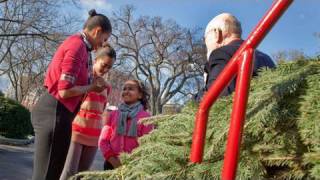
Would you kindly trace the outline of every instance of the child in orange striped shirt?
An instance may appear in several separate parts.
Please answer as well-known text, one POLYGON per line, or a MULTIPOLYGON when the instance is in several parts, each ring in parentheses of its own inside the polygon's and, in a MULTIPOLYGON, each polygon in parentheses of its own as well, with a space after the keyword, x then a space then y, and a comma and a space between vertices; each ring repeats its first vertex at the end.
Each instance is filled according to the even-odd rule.
MULTIPOLYGON (((97 149, 99 136, 101 131, 102 125, 102 114, 105 108, 107 101, 107 97, 110 93, 112 87, 108 86, 105 90, 100 93, 94 92, 88 92, 85 96, 82 102, 80 109, 75 118, 72 124, 72 136, 70 145, 67 157, 62 174, 61 175, 60 180, 64 180, 79 172, 84 171, 89 169, 94 159, 97 149)), ((116 58, 116 54, 114 50, 110 45, 106 44, 101 48, 97 50, 96 55, 95 62, 93 66, 93 77, 101 77, 108 72, 111 68, 116 58)))

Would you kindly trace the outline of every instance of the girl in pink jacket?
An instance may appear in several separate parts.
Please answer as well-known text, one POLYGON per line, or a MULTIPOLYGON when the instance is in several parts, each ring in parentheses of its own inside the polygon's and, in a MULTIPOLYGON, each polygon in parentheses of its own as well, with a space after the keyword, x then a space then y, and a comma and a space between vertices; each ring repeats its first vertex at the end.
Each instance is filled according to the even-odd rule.
POLYGON ((153 129, 153 125, 144 125, 139 122, 141 118, 150 117, 150 114, 146 111, 148 107, 148 98, 149 96, 144 85, 140 82, 136 80, 130 80, 126 81, 123 89, 122 96, 123 103, 119 107, 119 109, 110 113, 106 124, 103 128, 99 140, 99 147, 105 159, 104 168, 105 170, 109 169, 113 169, 119 167, 121 163, 119 159, 119 154, 122 152, 131 153, 132 150, 138 146, 138 138, 148 133, 153 129))

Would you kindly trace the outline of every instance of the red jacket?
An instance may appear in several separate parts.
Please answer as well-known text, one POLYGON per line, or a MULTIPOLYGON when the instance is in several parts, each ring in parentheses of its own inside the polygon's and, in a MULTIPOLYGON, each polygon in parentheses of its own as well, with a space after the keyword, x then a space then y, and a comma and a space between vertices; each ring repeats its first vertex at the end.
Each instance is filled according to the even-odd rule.
POLYGON ((89 53, 87 47, 80 34, 76 34, 69 37, 60 45, 55 54, 48 68, 46 73, 44 85, 47 89, 49 93, 53 96, 60 102, 69 110, 73 113, 83 97, 82 96, 78 96, 62 99, 59 95, 58 91, 61 90, 68 89, 76 85, 83 86, 88 84, 88 63, 89 53))

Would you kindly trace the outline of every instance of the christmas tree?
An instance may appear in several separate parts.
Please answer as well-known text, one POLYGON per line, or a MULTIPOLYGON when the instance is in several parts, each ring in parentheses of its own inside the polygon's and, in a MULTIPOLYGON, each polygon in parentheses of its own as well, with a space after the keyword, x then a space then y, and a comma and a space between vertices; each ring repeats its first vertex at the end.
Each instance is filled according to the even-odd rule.
MULTIPOLYGON (((266 70, 261 72, 259 77, 252 80, 244 130, 237 174, 237 179, 320 179, 320 60, 308 60, 280 64, 275 70, 266 70)), ((98 172, 86 172, 78 174, 73 178, 93 179, 220 179, 221 167, 223 163, 224 153, 232 105, 232 96, 221 98, 215 103, 210 112, 207 130, 206 145, 204 153, 204 161, 200 164, 190 164, 189 157, 197 103, 189 103, 180 114, 153 118, 144 122, 156 124, 156 129, 150 134, 141 138, 139 147, 134 150, 132 154, 121 154, 121 160, 123 165, 115 170, 98 172)))

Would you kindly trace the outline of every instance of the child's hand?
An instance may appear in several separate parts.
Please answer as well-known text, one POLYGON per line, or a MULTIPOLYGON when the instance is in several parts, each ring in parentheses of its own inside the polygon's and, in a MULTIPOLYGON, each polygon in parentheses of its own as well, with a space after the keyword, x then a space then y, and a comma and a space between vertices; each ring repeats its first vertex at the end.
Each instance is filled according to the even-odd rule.
POLYGON ((110 162, 114 168, 116 168, 120 166, 121 166, 121 162, 120 162, 119 158, 115 157, 110 157, 108 160, 109 164, 110 162))
POLYGON ((98 92, 99 93, 101 92, 105 89, 107 85, 103 78, 101 77, 96 77, 93 81, 93 83, 91 85, 90 91, 98 92))
POLYGON ((106 84, 105 80, 101 77, 97 77, 94 79, 94 83, 98 84, 97 85, 97 86, 102 87, 106 87, 107 84, 106 84))

